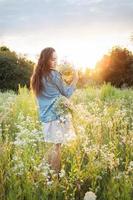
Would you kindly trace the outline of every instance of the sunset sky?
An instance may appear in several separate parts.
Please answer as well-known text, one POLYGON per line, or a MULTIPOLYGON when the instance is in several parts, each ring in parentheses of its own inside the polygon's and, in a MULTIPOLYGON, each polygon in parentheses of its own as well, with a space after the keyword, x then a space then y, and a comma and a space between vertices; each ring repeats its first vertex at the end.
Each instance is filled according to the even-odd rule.
POLYGON ((120 45, 133 51, 133 44, 130 39, 131 34, 133 34, 133 0, 61 0, 24 0, 20 1, 16 0, 0 0, 0 45, 6 45, 12 50, 14 50, 18 53, 23 53, 27 54, 29 58, 35 61, 41 50, 46 47, 51 46, 55 48, 58 54, 59 62, 65 58, 74 63, 75 66, 84 68, 89 67, 93 68, 98 59, 100 59, 113 45, 120 45))

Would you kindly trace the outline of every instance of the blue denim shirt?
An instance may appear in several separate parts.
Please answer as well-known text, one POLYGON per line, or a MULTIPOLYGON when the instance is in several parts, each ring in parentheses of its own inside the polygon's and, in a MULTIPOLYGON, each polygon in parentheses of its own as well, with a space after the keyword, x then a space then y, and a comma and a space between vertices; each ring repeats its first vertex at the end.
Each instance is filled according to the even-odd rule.
POLYGON ((59 119, 60 116, 58 115, 54 109, 54 106, 53 106, 55 102, 60 95, 62 95, 68 98, 72 95, 76 88, 76 85, 72 85, 72 86, 66 84, 63 80, 60 72, 54 69, 53 68, 50 72, 51 79, 50 80, 43 77, 42 80, 43 86, 44 86, 42 91, 40 95, 36 97, 38 107, 39 111, 39 120, 43 122, 53 121, 54 120, 59 119))

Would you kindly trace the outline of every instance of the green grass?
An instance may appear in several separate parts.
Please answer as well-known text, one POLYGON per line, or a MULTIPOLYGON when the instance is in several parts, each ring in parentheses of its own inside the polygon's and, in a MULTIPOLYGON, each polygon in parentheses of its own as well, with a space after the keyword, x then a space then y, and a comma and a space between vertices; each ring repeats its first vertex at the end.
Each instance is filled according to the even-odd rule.
POLYGON ((62 147, 62 168, 61 181, 59 182, 43 158, 51 144, 44 143, 41 123, 38 119, 38 111, 34 95, 25 88, 19 88, 19 93, 17 96, 11 91, 0 93, 0 174, 0 200, 43 200, 47 199, 54 200, 74 200, 83 199, 86 192, 91 191, 95 193, 98 200, 133 200, 133 89, 125 89, 121 90, 113 87, 109 84, 105 84, 100 87, 89 86, 84 89, 77 89, 71 97, 71 101, 74 103, 76 110, 73 115, 73 121, 77 136, 77 140, 71 142, 67 145, 62 147), (52 173, 52 181, 48 181, 48 173, 52 173))

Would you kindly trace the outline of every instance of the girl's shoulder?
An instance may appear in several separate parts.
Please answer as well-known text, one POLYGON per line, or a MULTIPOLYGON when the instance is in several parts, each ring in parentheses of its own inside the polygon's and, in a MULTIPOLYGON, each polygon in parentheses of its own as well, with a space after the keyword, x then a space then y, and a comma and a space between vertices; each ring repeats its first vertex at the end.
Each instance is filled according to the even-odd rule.
POLYGON ((54 76, 59 77, 57 76, 62 76, 62 75, 60 71, 56 69, 52 69, 51 71, 54 76))

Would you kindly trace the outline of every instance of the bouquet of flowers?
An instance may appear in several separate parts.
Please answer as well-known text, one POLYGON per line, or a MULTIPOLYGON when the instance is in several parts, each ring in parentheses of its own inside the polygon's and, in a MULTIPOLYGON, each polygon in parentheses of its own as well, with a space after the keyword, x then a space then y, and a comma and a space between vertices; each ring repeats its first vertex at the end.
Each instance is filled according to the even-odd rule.
POLYGON ((62 95, 58 97, 54 105, 54 109, 56 110, 57 114, 62 115, 68 114, 74 111, 74 109, 75 109, 73 104, 69 99, 64 96, 62 96, 62 95))
POLYGON ((60 121, 64 123, 66 119, 66 116, 69 115, 73 114, 73 113, 75 110, 75 108, 73 104, 69 99, 64 96, 62 96, 62 95, 58 97, 54 105, 54 110, 56 111, 57 115, 61 116, 60 117, 60 121))

